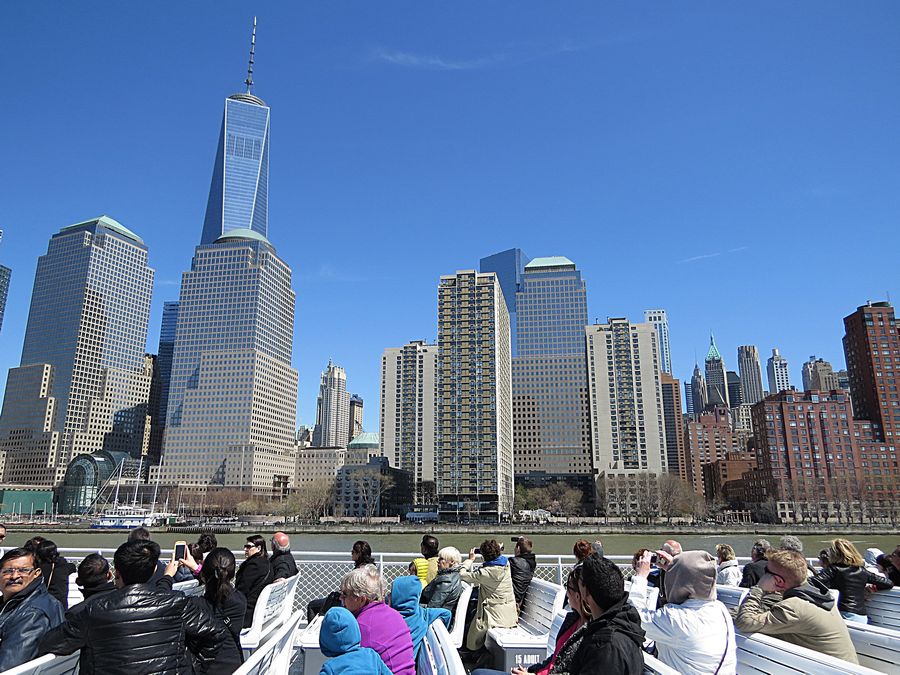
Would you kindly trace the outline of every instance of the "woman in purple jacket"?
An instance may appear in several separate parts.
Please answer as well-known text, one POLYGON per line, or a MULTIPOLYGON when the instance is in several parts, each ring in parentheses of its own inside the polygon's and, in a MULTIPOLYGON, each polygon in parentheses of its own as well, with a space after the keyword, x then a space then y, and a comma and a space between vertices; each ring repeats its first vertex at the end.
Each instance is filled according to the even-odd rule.
POLYGON ((341 599, 345 608, 349 610, 357 619, 361 635, 361 646, 371 648, 379 654, 390 671, 395 675, 416 675, 413 646, 410 630, 402 616, 394 609, 383 602, 384 590, 384 583, 375 565, 368 564, 360 567, 347 574, 341 582, 341 599))

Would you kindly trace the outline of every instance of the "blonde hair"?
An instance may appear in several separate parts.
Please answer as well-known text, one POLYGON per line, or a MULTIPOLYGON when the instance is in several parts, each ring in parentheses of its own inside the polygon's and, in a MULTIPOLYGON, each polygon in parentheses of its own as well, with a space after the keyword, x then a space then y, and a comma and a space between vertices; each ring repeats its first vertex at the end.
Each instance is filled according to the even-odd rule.
POLYGON ((439 560, 443 560, 449 562, 454 567, 461 565, 461 553, 456 547, 448 546, 439 550, 438 555, 439 560))
POLYGON ((860 567, 864 567, 864 559, 854 545, 848 540, 839 538, 832 541, 828 551, 829 562, 833 564, 860 567))
POLYGON ((802 585, 807 579, 807 563, 803 555, 798 552, 791 550, 779 550, 770 552, 768 558, 768 562, 776 564, 786 572, 785 581, 792 582, 791 587, 796 587, 802 585))
POLYGON ((722 563, 723 562, 736 559, 736 555, 733 547, 728 544, 716 544, 716 554, 722 563))
POLYGON ((340 589, 345 594, 374 601, 381 601, 384 596, 384 581, 375 565, 366 564, 350 572, 344 576, 341 582, 340 589))

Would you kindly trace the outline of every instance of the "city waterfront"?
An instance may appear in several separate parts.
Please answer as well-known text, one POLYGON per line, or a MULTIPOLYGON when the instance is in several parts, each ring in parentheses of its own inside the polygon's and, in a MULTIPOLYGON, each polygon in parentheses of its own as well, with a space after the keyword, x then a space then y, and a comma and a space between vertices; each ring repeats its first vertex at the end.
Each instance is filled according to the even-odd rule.
MULTIPOLYGON (((292 534, 291 539, 292 550, 296 555, 311 551, 324 552, 348 552, 355 541, 361 539, 368 541, 375 553, 418 552, 421 534, 342 533, 292 534)), ((51 534, 35 530, 20 530, 10 529, 7 544, 19 543, 35 535, 47 536, 61 548, 115 548, 127 538, 127 531, 113 532, 59 532, 51 534)), ((739 556, 748 556, 752 543, 759 538, 766 538, 776 547, 782 534, 723 533, 719 534, 674 534, 685 550, 703 549, 714 553, 716 543, 730 543, 739 556)), ((607 555, 631 555, 640 548, 659 547, 669 536, 662 534, 619 534, 599 535, 607 555)), ((587 535, 559 535, 539 533, 533 536, 535 553, 543 555, 571 555, 573 543, 580 538, 595 539, 587 535)), ((507 551, 511 551, 510 535, 459 532, 437 534, 442 545, 453 545, 463 551, 480 545, 485 538, 493 537, 505 542, 507 551)), ((899 533, 847 535, 860 551, 874 546, 884 551, 892 551, 900 539, 899 533)), ((831 535, 800 535, 807 557, 813 557, 833 539, 842 535, 835 533, 831 535)), ((180 540, 193 541, 197 535, 156 532, 152 535, 163 549, 171 548, 174 542, 180 540)), ((240 550, 246 540, 247 533, 217 535, 218 543, 233 550, 240 550)), ((269 528, 258 530, 267 540, 273 530, 269 528)))

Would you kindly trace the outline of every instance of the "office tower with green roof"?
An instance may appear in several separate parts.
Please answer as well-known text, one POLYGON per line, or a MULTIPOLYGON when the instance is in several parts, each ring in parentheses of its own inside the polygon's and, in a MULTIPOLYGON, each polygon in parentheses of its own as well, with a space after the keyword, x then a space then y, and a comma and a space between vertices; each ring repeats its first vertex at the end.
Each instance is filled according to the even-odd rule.
POLYGON ((79 453, 103 450, 126 452, 135 457, 146 454, 149 440, 148 401, 151 374, 145 354, 154 270, 148 266, 148 248, 138 235, 106 215, 63 228, 51 237, 46 254, 38 260, 20 367, 10 370, 0 422, 0 446, 7 451, 4 481, 26 484, 54 485, 62 479, 69 461, 79 453))
POLYGON ((526 265, 516 295, 518 353, 512 358, 513 426, 515 472, 518 478, 536 472, 552 474, 590 474, 592 469, 588 406, 585 334, 588 318, 585 282, 573 261, 561 256, 535 258, 526 265))

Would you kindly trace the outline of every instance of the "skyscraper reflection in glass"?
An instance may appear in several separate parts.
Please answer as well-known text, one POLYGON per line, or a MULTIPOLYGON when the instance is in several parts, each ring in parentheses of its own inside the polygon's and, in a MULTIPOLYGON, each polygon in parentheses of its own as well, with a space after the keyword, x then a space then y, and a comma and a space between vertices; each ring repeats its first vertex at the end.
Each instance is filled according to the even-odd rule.
POLYGON ((268 178, 269 168, 269 130, 270 110, 261 99, 250 93, 238 93, 226 99, 201 241, 201 245, 210 244, 231 230, 248 229, 267 237, 268 178))

